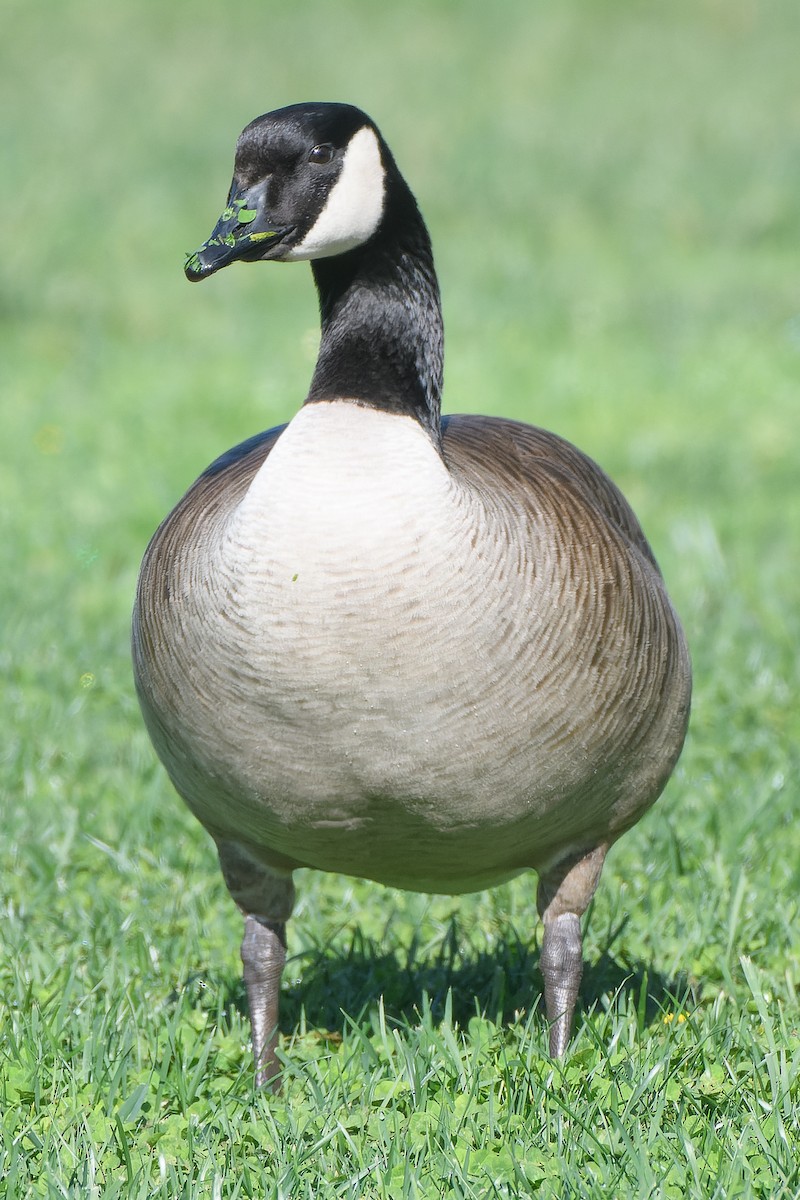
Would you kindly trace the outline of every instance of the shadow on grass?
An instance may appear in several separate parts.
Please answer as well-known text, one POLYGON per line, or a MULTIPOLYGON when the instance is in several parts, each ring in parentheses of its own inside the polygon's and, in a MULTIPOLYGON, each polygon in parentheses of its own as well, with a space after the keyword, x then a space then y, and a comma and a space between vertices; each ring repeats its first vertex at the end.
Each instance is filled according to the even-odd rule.
MULTIPOLYGON (((322 946, 288 959, 281 1000, 281 1026, 285 1031, 298 1027, 304 1014, 306 1024, 320 1031, 343 1032, 349 1019, 357 1019, 381 998, 388 1020, 417 1024, 425 995, 435 1024, 444 1018, 449 991, 452 1020, 463 1027, 477 1012, 500 1024, 512 1023, 520 1012, 544 1007, 538 945, 511 935, 488 951, 465 945, 463 933, 454 919, 447 936, 434 955, 420 956, 417 944, 388 952, 381 943, 367 939, 355 931, 346 950, 322 946)), ((685 977, 668 978, 640 962, 621 962, 610 950, 620 931, 613 932, 599 958, 586 964, 579 997, 578 1016, 604 999, 626 1006, 629 998, 643 1023, 650 1023, 663 1011, 683 1003, 691 990, 685 977)), ((223 1004, 248 1013, 242 981, 229 977, 223 1004)))

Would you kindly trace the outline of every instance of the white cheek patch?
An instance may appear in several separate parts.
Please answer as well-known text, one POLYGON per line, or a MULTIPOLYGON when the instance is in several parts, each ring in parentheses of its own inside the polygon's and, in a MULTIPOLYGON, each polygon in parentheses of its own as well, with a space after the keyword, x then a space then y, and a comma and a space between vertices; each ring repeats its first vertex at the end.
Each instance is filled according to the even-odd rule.
POLYGON ((364 243, 377 229, 383 213, 385 190, 385 174, 376 135, 370 127, 363 127, 355 133, 346 149, 340 174, 328 197, 326 204, 316 221, 302 241, 285 255, 285 261, 313 259, 338 255, 364 243))

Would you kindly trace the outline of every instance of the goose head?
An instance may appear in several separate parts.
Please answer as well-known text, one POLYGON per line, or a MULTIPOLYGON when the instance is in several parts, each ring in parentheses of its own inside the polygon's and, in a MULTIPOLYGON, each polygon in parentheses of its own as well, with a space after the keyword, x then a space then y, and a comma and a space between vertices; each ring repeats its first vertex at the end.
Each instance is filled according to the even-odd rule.
POLYGON ((312 260, 340 255, 367 243, 380 227, 386 206, 387 174, 398 174, 387 147, 372 121, 359 109, 342 103, 306 104, 290 106, 261 116, 248 125, 238 139, 233 177, 227 204, 209 239, 186 261, 185 272, 190 281, 200 281, 232 262, 312 260))
POLYGON ((232 262, 309 260, 320 300, 321 343, 308 401, 342 398, 414 416, 440 446, 440 404, 443 362, 443 339, 440 300, 428 232, 412 194, 375 124, 362 110, 344 103, 295 104, 258 117, 245 128, 237 142, 233 179, 225 208, 209 239, 186 260, 185 273, 191 282, 205 279, 232 262))

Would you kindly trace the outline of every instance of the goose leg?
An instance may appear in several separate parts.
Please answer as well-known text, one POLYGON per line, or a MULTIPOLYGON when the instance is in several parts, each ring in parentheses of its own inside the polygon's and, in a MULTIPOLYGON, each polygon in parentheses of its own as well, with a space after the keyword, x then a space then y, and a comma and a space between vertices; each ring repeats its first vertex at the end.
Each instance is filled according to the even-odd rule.
POLYGON ((251 914, 246 914, 244 935, 241 946, 241 955, 250 1015, 256 1086, 271 1084, 277 1091, 279 1066, 275 1053, 278 1041, 279 1004, 281 978, 286 956, 285 923, 269 923, 251 914))
POLYGON ((597 886, 608 846, 604 844, 584 855, 561 862, 540 876, 537 898, 537 906, 544 925, 540 964, 544 980, 546 1013, 550 1028, 549 1052, 554 1059, 563 1057, 568 1046, 583 969, 580 917, 586 909, 597 886))
POLYGON ((279 872, 265 866, 241 843, 220 840, 217 845, 222 872, 229 891, 244 915, 245 925, 241 953, 251 1024, 256 1086, 270 1085, 275 1092, 280 1089, 279 1068, 277 1057, 280 987, 286 952, 285 926, 294 904, 294 889, 290 872, 279 872))

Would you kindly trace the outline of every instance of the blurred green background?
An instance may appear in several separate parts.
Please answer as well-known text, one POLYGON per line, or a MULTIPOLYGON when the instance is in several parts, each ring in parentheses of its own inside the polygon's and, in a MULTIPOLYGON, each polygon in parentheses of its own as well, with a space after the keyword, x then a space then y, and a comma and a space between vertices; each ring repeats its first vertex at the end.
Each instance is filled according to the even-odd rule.
MULTIPOLYGON (((291 2, 4 0, 0 61, 2 241, 0 299, 2 727, 2 894, 5 948, 0 966, 10 1044, 7 1135, 21 1194, 66 1170, 58 1145, 117 1155, 127 1187, 133 1178, 112 1129, 105 1143, 69 1112, 120 1112, 104 1063, 136 1061, 143 1078, 157 1051, 160 1006, 186 986, 188 1022, 204 1008, 186 982, 201 976, 224 997, 214 1028, 247 1036, 235 1003, 239 927, 205 837, 172 794, 141 728, 128 665, 128 621, 139 560, 152 530, 206 463, 235 442, 289 417, 304 398, 316 351, 316 301, 307 267, 236 268, 195 289, 183 280, 183 256, 207 237, 226 199, 237 132, 258 113, 303 99, 343 99, 366 109, 384 132, 430 224, 442 288, 447 336, 445 410, 503 413, 558 431, 597 459, 628 494, 651 540, 690 638, 696 670, 696 702, 686 755, 662 802, 610 856, 587 936, 588 1014, 614 1009, 616 991, 631 974, 647 996, 646 976, 689 991, 708 1039, 726 1023, 720 995, 740 1014, 753 999, 739 958, 749 955, 793 1032, 787 1088, 797 1090, 800 833, 798 829, 800 582, 800 200, 800 8, 794 0, 565 1, 291 2), (34 1153, 13 1121, 41 1132, 44 1113, 62 1140, 34 1153)), ((365 965, 382 950, 401 959, 416 936, 425 972, 451 937, 464 939, 460 1019, 495 993, 470 975, 480 946, 501 955, 512 931, 534 951, 531 963, 504 958, 518 1004, 530 1007, 536 938, 530 880, 466 901, 407 897, 335 879, 305 878, 291 934, 288 1025, 302 1051, 301 1011, 336 1028, 398 982, 365 965), (369 940, 352 994, 321 996, 344 971, 335 956, 359 928, 369 940)), ((777 1150, 759 1177, 754 1166, 738 1194, 791 1194, 777 1150)), ((730 1146, 761 1109, 731 1086, 730 1146)), ((662 1028, 650 1005, 631 1026, 633 1043, 662 1028)), ((128 1105, 140 1153, 155 1116, 128 1105)), ((231 1088, 247 1091, 246 1060, 234 1051, 231 1088)), ((414 974, 397 1008, 407 1015, 423 989, 414 974)), ((675 1194, 690 1195, 687 1150, 675 1194)), ((195 1168, 176 1157, 181 1187, 195 1168)))

